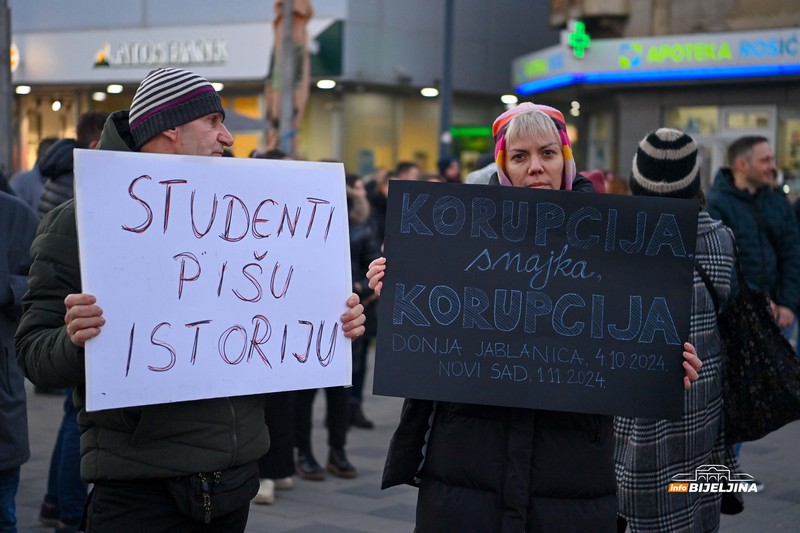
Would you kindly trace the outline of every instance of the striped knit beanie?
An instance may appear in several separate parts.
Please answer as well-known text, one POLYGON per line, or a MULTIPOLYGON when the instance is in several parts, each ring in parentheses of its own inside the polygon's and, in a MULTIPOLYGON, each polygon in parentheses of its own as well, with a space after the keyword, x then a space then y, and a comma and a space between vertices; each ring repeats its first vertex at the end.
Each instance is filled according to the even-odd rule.
POLYGON ((213 113, 220 113, 224 116, 224 110, 219 96, 213 87, 205 78, 186 70, 170 68, 160 68, 150 72, 141 82, 134 96, 129 113, 129 124, 137 152, 148 141, 163 131, 176 127, 213 113))
POLYGON ((576 166, 572 151, 571 143, 566 130, 566 124, 562 113, 556 109, 545 105, 539 105, 528 102, 524 102, 500 115, 493 123, 492 130, 495 143, 495 161, 497 165, 498 178, 501 185, 510 186, 512 185, 504 170, 504 160, 506 147, 505 136, 510 122, 516 115, 526 112, 538 111, 548 115, 556 126, 561 140, 564 159, 564 168, 561 186, 561 190, 571 190, 573 181, 577 173, 576 166))
POLYGON ((698 147, 692 137, 676 129, 662 128, 648 134, 639 144, 638 150, 633 159, 630 186, 633 194, 647 196, 661 196, 679 198, 694 198, 700 189, 698 147))

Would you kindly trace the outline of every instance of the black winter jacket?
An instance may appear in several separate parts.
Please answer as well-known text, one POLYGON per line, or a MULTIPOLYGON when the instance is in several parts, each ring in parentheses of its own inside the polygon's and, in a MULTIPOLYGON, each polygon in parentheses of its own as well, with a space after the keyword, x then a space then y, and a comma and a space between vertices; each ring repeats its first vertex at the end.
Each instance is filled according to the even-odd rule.
MULTIPOLYGON (((511 532, 615 532, 616 528, 617 505, 613 457, 614 449, 612 416, 407 399, 404 404, 400 423, 391 441, 383 476, 382 489, 405 483, 419 488, 416 531, 420 533, 451 531, 511 532)), ((573 191, 592 192, 590 180, 578 175, 573 184, 573 191)), ((488 184, 498 184, 496 173, 488 184)))
MULTIPOLYGON (((227 469, 254 463, 269 450, 269 438, 264 420, 264 398, 258 395, 181 402, 85 412, 85 381, 84 350, 71 343, 64 326, 64 299, 68 294, 81 292, 80 274, 74 200, 70 200, 53 210, 42 220, 32 247, 33 262, 29 274, 29 290, 23 300, 23 317, 16 335, 17 359, 25 374, 34 384, 47 387, 73 387, 81 434, 81 476, 85 481, 163 478, 227 469)), ((113 113, 106 122, 98 149, 129 151, 134 144, 127 125, 128 112, 113 113)))
POLYGON ((77 146, 77 142, 73 139, 62 139, 54 144, 47 152, 40 166, 40 172, 46 179, 38 208, 40 218, 56 207, 74 196, 73 184, 74 180, 73 161, 73 151, 77 146))
POLYGON ((713 185, 707 196, 707 211, 712 218, 719 220, 732 229, 738 250, 740 263, 749 286, 768 292, 773 300, 797 313, 800 302, 800 238, 794 212, 786 197, 765 186, 753 195, 736 187, 730 169, 722 168, 718 172, 713 185))

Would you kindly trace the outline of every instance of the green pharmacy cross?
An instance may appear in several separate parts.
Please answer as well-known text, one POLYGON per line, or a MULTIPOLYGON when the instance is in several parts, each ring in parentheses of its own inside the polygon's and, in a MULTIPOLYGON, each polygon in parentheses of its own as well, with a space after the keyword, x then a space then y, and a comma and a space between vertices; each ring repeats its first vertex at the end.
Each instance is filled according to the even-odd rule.
POLYGON ((581 59, 585 56, 585 51, 590 47, 591 40, 588 34, 585 30, 585 24, 577 20, 574 24, 573 32, 568 35, 568 45, 573 48, 573 51, 576 58, 581 59))

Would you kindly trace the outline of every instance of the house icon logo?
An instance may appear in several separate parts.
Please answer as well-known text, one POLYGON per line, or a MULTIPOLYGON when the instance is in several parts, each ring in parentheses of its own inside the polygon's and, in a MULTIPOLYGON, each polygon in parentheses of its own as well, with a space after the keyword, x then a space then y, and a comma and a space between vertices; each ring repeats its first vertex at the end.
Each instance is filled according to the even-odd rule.
POLYGON ((723 465, 702 465, 691 473, 684 473, 673 476, 669 485, 668 491, 680 493, 693 492, 757 492, 756 483, 752 475, 744 473, 731 473, 729 468, 723 465))

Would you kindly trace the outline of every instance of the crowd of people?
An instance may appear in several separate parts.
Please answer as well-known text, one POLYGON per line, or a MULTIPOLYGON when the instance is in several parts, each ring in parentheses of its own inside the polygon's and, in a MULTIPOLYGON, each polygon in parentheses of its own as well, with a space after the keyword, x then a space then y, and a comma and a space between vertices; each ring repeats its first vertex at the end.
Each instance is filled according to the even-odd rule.
MULTIPOLYGON (((788 332, 795 325, 800 297, 800 232, 790 201, 772 186, 776 162, 767 138, 746 136, 730 144, 727 166, 720 169, 706 198, 700 186, 700 153, 694 138, 678 130, 662 127, 645 135, 637 147, 629 179, 601 170, 578 172, 563 115, 554 108, 524 102, 500 115, 493 123, 495 151, 466 176, 457 158, 442 157, 433 175, 405 160, 365 177, 345 174, 353 293, 345 303, 340 325, 352 344, 352 387, 324 388, 328 453, 324 468, 317 460, 311 445, 312 415, 317 389, 211 399, 86 413, 84 347, 105 325, 101 302, 81 289, 72 188, 74 148, 220 157, 233 144, 219 96, 207 80, 187 70, 165 68, 152 71, 139 85, 129 110, 81 115, 75 139, 42 139, 34 168, 11 177, 9 192, 0 191, 0 245, 8 257, 0 281, 4 380, 10 387, 0 399, 0 532, 15 531, 14 501, 21 465, 29 458, 24 381, 65 394, 64 415, 57 432, 40 520, 61 532, 133 531, 145 523, 160 531, 245 531, 250 504, 274 504, 276 491, 293 489, 293 477, 321 482, 328 474, 350 480, 359 474, 345 452, 349 428, 373 429, 364 395, 371 344, 377 334, 377 314, 386 262, 382 255, 389 191, 393 180, 419 180, 501 187, 532 187, 574 192, 699 199, 695 258, 709 274, 719 302, 726 302, 735 290, 735 249, 748 283, 770 294, 776 322, 788 332), (192 508, 193 490, 210 475, 228 491, 198 515, 192 508), (234 436, 218 432, 221 424, 234 436)), ((672 421, 407 399, 388 452, 383 487, 406 483, 418 488, 416 531, 714 531, 720 527, 720 493, 672 494, 665 491, 672 475, 716 463, 738 473, 737 450, 725 445, 721 409, 721 345, 713 301, 702 279, 695 272, 689 336, 683 347, 683 418, 672 421)), ((256 158, 289 159, 280 149, 250 154, 256 158)))

